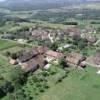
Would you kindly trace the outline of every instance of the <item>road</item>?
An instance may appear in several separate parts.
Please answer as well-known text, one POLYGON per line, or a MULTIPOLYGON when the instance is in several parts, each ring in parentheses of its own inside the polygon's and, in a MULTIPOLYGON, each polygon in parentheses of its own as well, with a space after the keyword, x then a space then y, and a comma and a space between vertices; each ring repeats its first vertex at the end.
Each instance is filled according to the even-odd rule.
POLYGON ((0 40, 3 40, 13 42, 24 45, 27 45, 32 47, 33 45, 34 44, 25 43, 21 43, 17 41, 8 39, 4 39, 0 38, 0 40))
POLYGON ((98 45, 100 42, 100 38, 99 40, 93 45, 98 45))

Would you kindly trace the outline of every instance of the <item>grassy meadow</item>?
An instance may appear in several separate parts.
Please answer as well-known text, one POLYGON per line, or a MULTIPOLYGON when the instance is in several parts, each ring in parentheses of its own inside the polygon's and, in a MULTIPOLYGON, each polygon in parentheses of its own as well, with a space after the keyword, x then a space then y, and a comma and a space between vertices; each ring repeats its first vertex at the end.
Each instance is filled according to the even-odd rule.
POLYGON ((69 73, 68 77, 65 78, 61 83, 55 84, 56 77, 53 77, 50 81, 55 83, 52 85, 51 85, 50 89, 49 89, 44 93, 40 95, 37 99, 38 100, 99 100, 100 98, 100 94, 99 96, 100 90, 100 76, 96 74, 97 69, 96 71, 96 69, 89 66, 90 67, 87 67, 85 71, 75 70, 75 69, 69 73))

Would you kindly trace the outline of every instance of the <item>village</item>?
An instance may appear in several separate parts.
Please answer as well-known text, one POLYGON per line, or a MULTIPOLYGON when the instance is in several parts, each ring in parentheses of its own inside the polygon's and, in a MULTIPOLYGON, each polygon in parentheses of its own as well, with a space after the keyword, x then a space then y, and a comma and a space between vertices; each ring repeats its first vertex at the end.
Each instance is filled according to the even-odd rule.
POLYGON ((0 100, 100 100, 100 0, 0 0, 0 100))
MULTIPOLYGON (((3 89, 7 86, 7 90, 1 95, 5 95, 5 93, 10 91, 10 90, 15 88, 16 84, 22 85, 21 86, 21 92, 23 96, 27 96, 24 91, 30 91, 26 89, 30 88, 31 93, 35 92, 34 95, 30 95, 30 98, 37 97, 41 95, 41 93, 45 93, 44 91, 50 90, 48 89, 56 86, 57 85, 61 85, 58 83, 67 84, 65 83, 67 82, 63 83, 73 72, 75 73, 71 76, 74 77, 81 77, 83 81, 85 76, 89 73, 90 73, 92 78, 92 74, 91 70, 94 69, 94 73, 99 77, 100 71, 100 38, 98 32, 98 30, 93 27, 89 26, 82 28, 81 28, 77 26, 70 26, 66 28, 61 29, 59 28, 52 28, 34 25, 36 26, 28 27, 27 27, 21 30, 18 30, 19 34, 10 33, 5 32, 1 34, 0 35, 0 46, 1 68, 1 78, 5 83, 0 84, 3 89), (13 80, 9 82, 9 86, 5 84, 7 84, 8 84, 9 80, 13 80), (16 82, 14 86, 11 83, 16 82), (33 86, 37 90, 35 91, 34 91, 33 86), (26 87, 26 85, 29 85, 29 87, 26 87), (22 83, 25 84, 23 87, 22 83), (33 81, 32 83, 29 81, 33 81), (21 35, 20 37, 18 36, 21 35), (53 84, 54 86, 51 85, 53 84)), ((3 92, 2 88, 1 89, 3 92)))
MULTIPOLYGON (((68 28, 63 30, 57 29, 51 29, 43 27, 38 27, 36 26, 25 30, 25 38, 27 37, 28 39, 15 39, 13 40, 21 44, 26 44, 31 46, 31 48, 28 48, 23 50, 19 52, 16 52, 16 55, 19 53, 17 57, 15 57, 15 60, 12 56, 12 59, 11 57, 9 63, 13 65, 20 65, 22 69, 26 72, 30 72, 30 71, 34 72, 35 71, 39 68, 49 69, 51 63, 59 64, 59 59, 64 58, 65 62, 70 65, 73 66, 84 69, 87 65, 91 65, 99 68, 100 66, 100 51, 98 50, 92 55, 85 54, 84 52, 81 52, 81 49, 83 49, 87 46, 97 46, 98 47, 100 40, 97 36, 96 38, 96 29, 95 29, 91 27, 85 29, 81 29, 76 26, 72 27, 68 27, 68 28), (33 41, 37 42, 38 43, 34 46, 30 43, 33 41), (77 47, 78 45, 80 50, 77 50, 77 47), (79 40, 80 44, 77 43, 79 40), (38 42, 39 40, 40 42, 40 43, 38 42), (82 40, 82 44, 81 42, 82 40), (75 43, 76 41, 76 45, 75 43)), ((12 39, 13 35, 12 35, 8 33, 4 33, 3 35, 2 33, 1 39, 12 39)))

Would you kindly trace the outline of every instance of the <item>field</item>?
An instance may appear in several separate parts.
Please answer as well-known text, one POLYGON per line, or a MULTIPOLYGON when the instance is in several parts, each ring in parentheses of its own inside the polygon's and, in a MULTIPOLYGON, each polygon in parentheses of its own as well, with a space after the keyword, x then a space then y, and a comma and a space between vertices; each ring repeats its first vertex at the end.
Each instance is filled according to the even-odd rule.
POLYGON ((8 63, 8 59, 0 54, 0 75, 3 76, 13 68, 13 66, 12 66, 8 63))
MULTIPOLYGON (((85 71, 75 70, 74 70, 69 73, 68 77, 65 78, 62 82, 57 84, 53 84, 46 92, 39 96, 40 97, 36 100, 99 100, 100 98, 100 94, 99 96, 100 90, 100 76, 96 74, 96 69, 91 67, 87 67, 85 71)), ((54 77, 53 76, 52 80, 50 81, 55 82, 53 81, 57 79, 53 79, 54 77)))
POLYGON ((10 41, 4 40, 0 40, 0 50, 1 50, 5 49, 10 48, 17 45, 17 43, 10 41))
POLYGON ((15 46, 10 48, 9 48, 2 51, 3 54, 7 52, 11 52, 12 50, 12 53, 15 53, 24 49, 20 46, 15 46))
POLYGON ((3 54, 7 51, 11 52, 12 53, 19 51, 23 49, 20 45, 15 42, 6 40, 0 40, 0 75, 6 77, 6 74, 11 71, 11 70, 15 67, 10 64, 9 63, 9 58, 4 55, 3 54))
MULTIPOLYGON (((92 55, 96 53, 98 51, 100 51, 100 42, 96 45, 91 45, 84 43, 79 39, 81 41, 74 41, 78 43, 74 43, 73 37, 73 39, 66 35, 65 35, 64 39, 58 40, 57 42, 55 41, 54 45, 50 44, 50 47, 48 41, 49 40, 43 41, 36 39, 34 39, 31 37, 34 32, 29 32, 30 28, 35 26, 36 28, 45 27, 44 29, 46 32, 50 28, 55 31, 49 33, 53 33, 56 35, 57 30, 60 29, 62 30, 71 27, 75 26, 77 28, 77 27, 83 30, 85 29, 91 31, 91 29, 95 29, 98 33, 91 32, 91 34, 96 36, 99 41, 100 39, 100 4, 96 3, 92 2, 94 3, 81 4, 77 5, 66 6, 49 9, 40 10, 18 11, 13 11, 0 8, 0 34, 6 33, 9 34, 9 33, 15 36, 14 38, 16 41, 12 40, 8 39, 0 39, 0 81, 2 81, 2 77, 6 80, 10 82, 10 80, 13 86, 14 84, 14 91, 10 93, 10 92, 7 91, 4 97, 2 99, 1 93, 2 91, 0 91, 0 100, 100 100, 100 75, 96 73, 100 68, 98 69, 92 66, 87 65, 87 67, 82 70, 77 68, 70 65, 66 66, 65 64, 60 64, 59 60, 59 64, 58 65, 52 64, 50 68, 51 69, 45 70, 42 68, 39 69, 33 73, 27 73, 27 75, 26 75, 22 73, 20 74, 21 69, 17 71, 17 68, 19 68, 19 64, 17 65, 11 65, 9 62, 13 53, 15 53, 27 48, 35 46, 42 45, 44 46, 48 44, 49 49, 53 51, 52 45, 56 48, 55 50, 62 45, 71 44, 74 46, 72 47, 62 51, 62 52, 66 57, 69 52, 79 52, 85 56, 87 57, 92 55), (23 44, 19 44, 17 41, 19 39, 24 39, 28 41, 27 43, 23 44), (69 67, 64 69, 62 67, 69 67), (9 57, 9 52, 11 53, 9 57), (57 48, 56 46, 57 43, 57 48)), ((23 64, 31 66, 29 59, 28 60, 28 64, 23 64)), ((6 88, 6 86, 3 91, 4 91, 5 93, 6 88)), ((0 83, 0 90, 2 88, 0 83)), ((87 34, 90 33, 90 32, 87 32, 87 34)), ((27 56, 27 52, 25 55, 27 56)), ((65 63, 65 59, 64 62, 61 63, 65 63)), ((16 6, 15 8, 12 9, 16 9, 16 6)), ((77 30, 74 32, 76 33, 77 30)), ((41 60, 40 62, 37 63, 41 63, 41 60)), ((30 56, 31 52, 29 55, 30 56)))

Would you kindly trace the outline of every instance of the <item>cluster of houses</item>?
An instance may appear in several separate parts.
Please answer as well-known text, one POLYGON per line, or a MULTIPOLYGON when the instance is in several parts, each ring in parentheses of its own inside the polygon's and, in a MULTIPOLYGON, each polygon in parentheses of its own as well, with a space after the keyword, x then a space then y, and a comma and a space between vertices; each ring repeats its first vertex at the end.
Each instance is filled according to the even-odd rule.
POLYGON ((95 37, 96 31, 96 29, 92 28, 81 29, 77 27, 72 27, 65 29, 64 32, 71 37, 80 37, 82 39, 86 40, 89 44, 93 44, 96 43, 97 39, 96 35, 95 37))
POLYGON ((69 27, 65 29, 61 30, 57 29, 51 29, 39 27, 37 28, 33 28, 29 29, 29 33, 30 32, 33 39, 35 38, 36 39, 46 40, 50 40, 51 42, 52 43, 57 40, 60 39, 64 38, 64 36, 77 37, 79 37, 83 39, 84 39, 88 40, 86 41, 92 44, 96 42, 97 40, 96 36, 92 34, 94 33, 95 34, 96 33, 96 29, 92 28, 81 29, 78 27, 69 27))
POLYGON ((46 66, 49 62, 59 58, 63 56, 63 54, 61 53, 50 50, 46 47, 44 46, 37 46, 39 47, 35 47, 27 50, 23 50, 20 54, 18 58, 16 60, 12 59, 10 60, 10 64, 17 65, 15 64, 19 64, 21 67, 25 72, 34 71, 38 69, 39 68, 45 68, 45 64, 46 66))
POLYGON ((52 62, 57 62, 58 64, 58 59, 62 58, 62 56, 65 60, 67 64, 68 63, 70 65, 83 68, 86 67, 87 64, 100 66, 100 53, 97 53, 95 56, 87 57, 79 53, 75 52, 68 53, 67 55, 64 54, 60 52, 51 50, 48 48, 44 46, 37 46, 39 47, 30 48, 32 49, 23 50, 20 54, 18 58, 16 60, 12 59, 10 60, 10 64, 17 65, 15 64, 19 64, 21 67, 23 71, 28 72, 32 71, 33 72, 40 68, 48 69, 47 68, 47 66, 49 69, 50 65, 49 67, 48 66, 52 62))
MULTIPOLYGON (((92 44, 96 42, 97 40, 96 35, 95 37, 96 31, 97 30, 92 27, 88 27, 87 29, 87 27, 84 29, 80 29, 80 28, 76 26, 72 27, 69 27, 65 29, 60 30, 62 29, 53 29, 42 27, 37 26, 39 27, 37 27, 33 27, 26 30, 24 30, 24 32, 22 34, 28 38, 31 39, 44 40, 44 41, 48 40, 52 43, 56 41, 57 40, 63 39, 65 35, 66 36, 75 37, 79 37, 83 39, 87 40, 87 42, 92 44)), ((0 38, 11 39, 17 37, 15 36, 14 35, 14 34, 9 33, 5 33, 1 35, 0 38)), ((20 33, 22 32, 18 32, 20 33)))
POLYGON ((91 27, 83 29, 78 28, 80 27, 73 26, 75 27, 69 27, 65 29, 62 30, 58 29, 51 29, 39 27, 37 28, 33 28, 29 29, 29 33, 30 32, 33 39, 35 38, 36 39, 46 40, 50 40, 51 42, 52 43, 57 40, 64 38, 64 36, 77 37, 79 37, 86 40, 88 43, 93 44, 97 41, 97 37, 95 36, 96 32, 96 29, 95 29, 91 27))
MULTIPOLYGON (((90 57, 85 57, 85 56, 81 54, 76 52, 72 52, 66 55, 60 52, 58 52, 64 48, 68 48, 72 46, 68 44, 63 47, 59 47, 58 50, 59 51, 54 51, 49 49, 48 47, 43 46, 39 46, 29 49, 25 50, 24 49, 16 60, 12 59, 10 60, 10 64, 16 65, 14 64, 19 64, 21 67, 25 72, 34 71, 38 69, 39 68, 46 68, 49 64, 49 62, 57 61, 59 58, 64 57, 66 62, 71 65, 78 66, 82 67, 83 69, 87 64, 92 65, 90 64, 100 66, 100 53, 97 53, 97 54, 90 57)), ((66 29, 63 30, 51 29, 40 27, 32 27, 34 28, 30 28, 29 31, 30 35, 32 39, 46 40, 50 40, 52 44, 53 43, 55 42, 55 41, 65 37, 65 36, 74 37, 79 37, 86 40, 88 43, 92 44, 96 43, 97 39, 95 35, 91 34, 92 33, 96 34, 96 30, 92 28, 81 29, 77 27, 70 27, 66 29)))
POLYGON ((29 31, 31 35, 31 38, 34 39, 48 40, 52 43, 53 43, 57 40, 62 38, 60 37, 62 37, 64 33, 63 30, 55 29, 51 29, 40 27, 36 27, 38 28, 30 28, 29 31))

